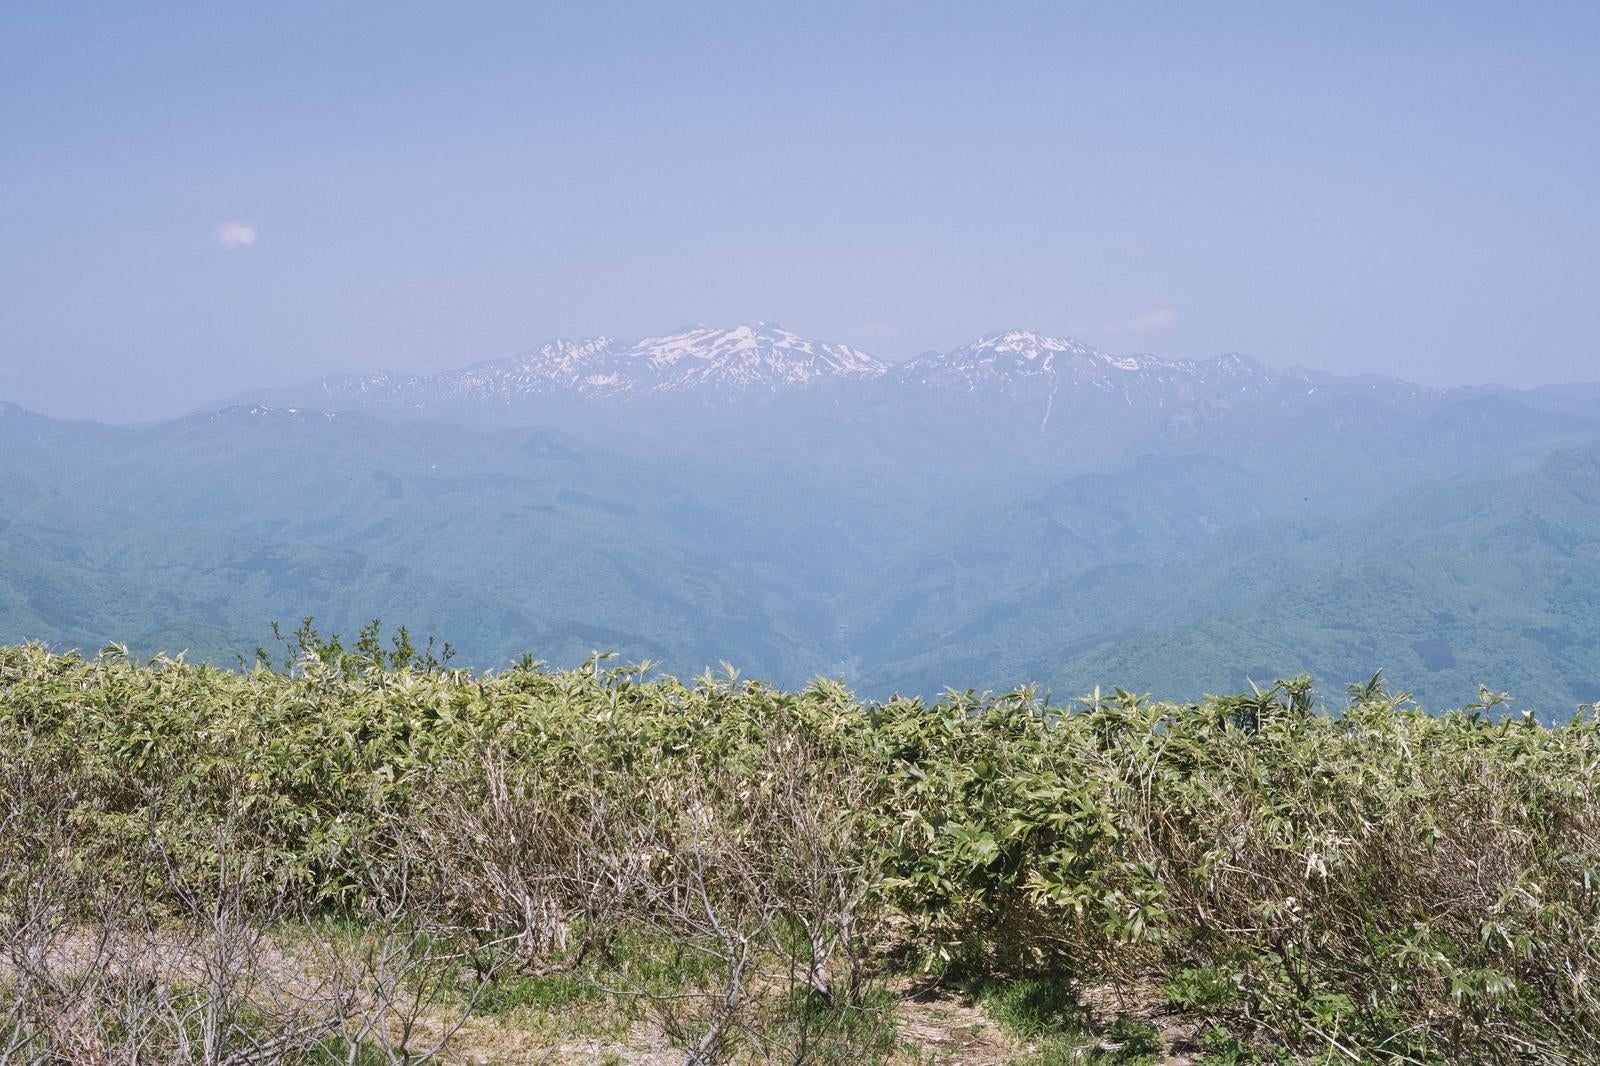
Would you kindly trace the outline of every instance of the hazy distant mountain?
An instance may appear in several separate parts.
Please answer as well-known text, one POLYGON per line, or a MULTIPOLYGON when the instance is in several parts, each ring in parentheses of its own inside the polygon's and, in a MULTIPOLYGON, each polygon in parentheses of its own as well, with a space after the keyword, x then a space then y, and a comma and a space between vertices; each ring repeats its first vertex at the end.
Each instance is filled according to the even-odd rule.
MULTIPOLYGON (((1148 354, 1112 355, 1074 341, 1021 330, 998 331, 947 352, 931 352, 892 366, 849 346, 806 339, 776 325, 758 323, 726 329, 699 327, 629 343, 603 338, 552 341, 517 356, 428 375, 371 374, 335 377, 236 397, 230 402, 325 410, 357 410, 387 418, 451 421, 467 425, 548 426, 577 432, 604 427, 609 438, 651 434, 745 448, 758 440, 782 453, 801 448, 835 449, 845 460, 861 453, 956 464, 1030 463, 1053 470, 1091 470, 1138 452, 1204 449, 1231 458, 1281 450, 1283 438, 1387 439, 1406 424, 1488 391, 1435 389, 1377 375, 1343 376, 1297 368, 1278 369, 1236 353, 1209 359, 1172 359, 1148 354)), ((1527 396, 1528 403, 1574 415, 1600 415, 1600 405, 1568 394, 1527 396)), ((1521 400, 1524 394, 1502 391, 1491 394, 1521 400)))
POLYGON ((724 330, 698 326, 628 344, 603 337, 578 341, 558 339, 512 357, 429 375, 400 375, 388 372, 332 377, 288 388, 247 393, 230 402, 362 411, 384 414, 501 422, 536 421, 552 401, 579 399, 605 405, 644 400, 692 400, 724 405, 767 398, 781 391, 805 389, 834 381, 881 376, 886 365, 849 346, 808 340, 776 325, 757 323, 724 330))
MULTIPOLYGON (((1113 405, 1181 420, 1195 410, 1235 408, 1256 402, 1291 403, 1331 393, 1401 398, 1412 405, 1444 402, 1448 393, 1377 377, 1347 378, 1298 370, 1276 370, 1236 353, 1206 360, 1168 359, 1153 355, 1110 355, 1080 343, 1021 330, 999 331, 947 352, 929 352, 892 367, 852 347, 806 339, 776 325, 757 323, 726 329, 696 327, 627 344, 607 338, 551 341, 516 356, 429 375, 379 373, 330 377, 291 387, 242 394, 219 406, 248 403, 426 416, 476 410, 499 421, 531 400, 575 397, 605 405, 662 397, 756 403, 830 384, 842 383, 865 405, 957 395, 991 402, 1009 401, 1040 409, 1040 425, 1047 425, 1057 406, 1113 405)), ((847 389, 834 395, 848 405, 852 393, 847 389)))
POLYGON ((1103 353, 1083 344, 1013 329, 889 367, 858 351, 762 326, 693 330, 631 343, 554 341, 522 356, 435 375, 338 377, 140 429, 55 421, 0 403, 0 641, 35 638, 88 647, 120 639, 142 652, 185 649, 225 662, 254 648, 269 622, 314 614, 344 632, 376 615, 454 640, 474 665, 499 665, 522 650, 563 663, 604 648, 690 674, 723 660, 788 685, 818 673, 842 676, 869 695, 1046 680, 1065 693, 1102 682, 1190 695, 1271 673, 1308 669, 1333 688, 1384 665, 1435 704, 1464 699, 1478 679, 1557 710, 1600 693, 1600 619, 1588 605, 1600 567, 1600 498, 1592 489, 1600 421, 1587 415, 1600 390, 1433 389, 1387 378, 1270 367, 1239 355, 1198 361, 1103 353))
POLYGON ((1152 355, 1110 355, 1081 343, 1020 330, 991 333, 972 343, 944 353, 928 352, 894 367, 893 378, 900 387, 973 393, 994 388, 1042 393, 1045 398, 1062 387, 1075 391, 1104 394, 1132 406, 1143 404, 1170 405, 1177 399, 1219 396, 1242 399, 1305 391, 1309 384, 1301 374, 1276 372, 1243 355, 1226 355, 1208 360, 1171 360, 1152 355))
POLYGON ((248 652, 265 636, 267 622, 315 614, 341 632, 377 615, 452 639, 479 665, 503 664, 522 651, 569 663, 594 650, 615 650, 691 672, 727 659, 756 664, 774 676, 804 676, 836 658, 819 641, 828 597, 860 569, 851 546, 883 523, 862 512, 850 530, 834 531, 819 501, 828 495, 798 471, 763 485, 717 479, 540 430, 481 432, 445 423, 392 424, 361 414, 294 411, 257 405, 201 414, 138 430, 56 422, 9 407, 0 414, 0 642, 36 638, 89 647, 120 639, 140 651, 248 652))
POLYGON ((1064 697, 1113 684, 1158 694, 1238 691, 1248 683, 1304 670, 1324 683, 1358 679, 1363 666, 1384 667, 1435 709, 1471 700, 1480 682, 1506 688, 1544 713, 1559 716, 1600 695, 1600 440, 1502 471, 1408 485, 1332 515, 1263 497, 1255 480, 1213 459, 1147 459, 1115 476, 1087 475, 972 521, 946 525, 940 542, 925 544, 844 608, 860 655, 858 682, 866 691, 928 691, 956 676, 1002 687, 1036 679, 1064 697))

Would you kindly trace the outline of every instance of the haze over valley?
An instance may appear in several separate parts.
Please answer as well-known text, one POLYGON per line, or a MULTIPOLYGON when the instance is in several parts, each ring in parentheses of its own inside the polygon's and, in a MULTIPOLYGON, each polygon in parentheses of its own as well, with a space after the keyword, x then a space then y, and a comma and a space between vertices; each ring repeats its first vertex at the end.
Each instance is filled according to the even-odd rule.
POLYGON ((1073 341, 1012 329, 891 365, 855 348, 759 324, 681 329, 636 341, 555 339, 516 356, 423 376, 385 372, 333 377, 225 398, 190 415, 137 427, 51 420, 10 404, 0 408, 6 488, 0 508, 0 632, 91 650, 107 642, 232 664, 268 639, 267 624, 315 613, 321 626, 347 633, 378 616, 451 641, 470 666, 502 667, 524 652, 567 666, 603 650, 686 677, 723 662, 785 686, 835 676, 867 696, 1039 683, 1063 700, 1105 685, 1196 696, 1304 671, 1333 688, 1385 667, 1435 707, 1467 701, 1486 682, 1554 715, 1600 698, 1600 610, 1587 595, 1600 564, 1600 388, 1429 388, 1390 378, 1274 367, 1238 354, 1198 360, 1106 353, 1073 341))

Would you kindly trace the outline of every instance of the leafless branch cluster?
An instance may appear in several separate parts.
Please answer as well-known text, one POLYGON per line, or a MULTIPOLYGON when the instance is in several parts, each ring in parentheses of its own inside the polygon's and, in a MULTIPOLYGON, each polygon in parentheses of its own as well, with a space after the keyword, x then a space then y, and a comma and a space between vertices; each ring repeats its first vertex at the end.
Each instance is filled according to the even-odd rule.
POLYGON ((581 965, 585 979, 644 1007, 657 1029, 693 1063, 710 1063, 741 1055, 765 1061, 815 1062, 854 1057, 860 1040, 873 1038, 866 957, 881 920, 873 873, 876 842, 869 826, 868 776, 811 753, 803 736, 774 731, 748 768, 711 764, 690 775, 592 774, 559 790, 533 773, 519 773, 500 751, 483 755, 483 789, 442 789, 431 805, 432 862, 449 880, 455 904, 468 912, 492 916, 518 946, 520 966, 537 973, 581 965))
MULTIPOLYGON (((213 876, 200 885, 177 874, 176 850, 198 842, 156 834, 133 864, 96 852, 80 800, 54 776, 52 790, 25 758, 0 764, 0 1053, 0 1066, 183 1064, 238 1066, 257 1063, 422 1063, 436 1056, 462 1023, 497 964, 494 946, 465 942, 400 891, 385 890, 361 913, 343 916, 305 913, 244 843, 231 815, 209 827, 213 876)), ((152 796, 149 811, 164 801, 152 796)))
MULTIPOLYGON (((688 1054, 688 1063, 714 1062, 741 1045, 768 1061, 820 1062, 839 1040, 844 1008, 859 1008, 865 994, 863 961, 876 921, 870 871, 874 844, 862 817, 865 781, 808 756, 801 738, 778 735, 765 746, 762 775, 740 779, 716 769, 699 779, 666 783, 639 812, 633 829, 653 859, 634 887, 634 925, 644 932, 644 942, 692 958, 698 978, 679 988, 652 987, 647 977, 617 971, 633 992, 643 997, 663 1028, 688 1054)), ((839 1051, 855 1051, 846 1040, 839 1051)))

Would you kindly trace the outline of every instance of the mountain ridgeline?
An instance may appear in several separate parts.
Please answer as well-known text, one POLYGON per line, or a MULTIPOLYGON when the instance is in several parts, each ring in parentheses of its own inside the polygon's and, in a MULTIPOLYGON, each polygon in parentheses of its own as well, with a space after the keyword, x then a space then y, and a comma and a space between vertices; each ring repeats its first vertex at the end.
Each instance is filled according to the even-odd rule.
MULTIPOLYGON (((930 352, 891 366, 847 345, 809 341, 777 325, 758 323, 725 330, 697 326, 628 344, 603 337, 584 340, 557 339, 515 356, 425 376, 386 372, 328 377, 296 386, 242 394, 215 406, 260 405, 371 413, 375 416, 514 425, 571 420, 579 429, 610 411, 699 411, 708 408, 760 409, 769 418, 793 407, 811 414, 819 404, 856 419, 947 410, 973 416, 1004 411, 1014 419, 1028 412, 1030 426, 1046 436, 1072 434, 1077 421, 1112 414, 1177 435, 1253 404, 1313 412, 1356 402, 1398 412, 1425 413, 1476 393, 1466 390, 1435 390, 1375 377, 1346 378, 1304 370, 1276 370, 1236 353, 1208 360, 1173 360, 1150 355, 1114 356, 1081 344, 1019 330, 1000 331, 948 352, 930 352)), ((1534 391, 1522 396, 1531 406, 1554 406, 1559 398, 1534 391)), ((1570 414, 1600 414, 1600 395, 1592 404, 1570 414)))
POLYGON ((686 676, 723 660, 784 685, 835 675, 869 696, 1039 682, 1063 698, 1113 684, 1181 698, 1306 671, 1333 691, 1382 667, 1432 705, 1461 705, 1485 683, 1557 717, 1600 695, 1600 387, 1434 389, 1386 378, 1273 368, 1240 355, 1198 361, 1106 352, 1016 329, 894 364, 760 322, 727 330, 697 327, 636 342, 556 340, 517 356, 432 375, 361 374, 241 395, 186 417, 142 428, 56 421, 0 403, 0 640, 92 647, 108 641, 229 662, 260 644, 268 621, 317 614, 321 625, 351 631, 374 616, 450 638, 471 665, 500 666, 524 651, 564 665, 599 648, 686 676))

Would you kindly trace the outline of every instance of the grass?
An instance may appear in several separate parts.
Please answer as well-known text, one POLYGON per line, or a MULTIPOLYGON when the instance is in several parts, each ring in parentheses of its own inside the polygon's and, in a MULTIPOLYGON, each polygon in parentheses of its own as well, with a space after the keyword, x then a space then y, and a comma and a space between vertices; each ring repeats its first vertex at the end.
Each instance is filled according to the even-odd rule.
POLYGON ((966 994, 1006 1033, 1026 1049, 1016 1061, 1039 1066, 1074 1063, 1097 1063, 1109 1066, 1137 1066, 1158 1060, 1167 1042, 1151 1023, 1123 1014, 1116 1014, 1106 1021, 1097 1020, 1093 1012, 1080 1001, 1077 984, 1067 973, 1053 976, 982 980, 969 987, 966 994))

